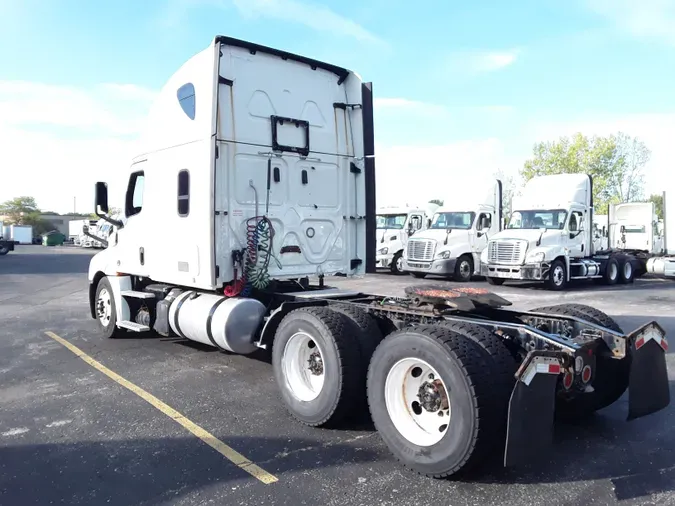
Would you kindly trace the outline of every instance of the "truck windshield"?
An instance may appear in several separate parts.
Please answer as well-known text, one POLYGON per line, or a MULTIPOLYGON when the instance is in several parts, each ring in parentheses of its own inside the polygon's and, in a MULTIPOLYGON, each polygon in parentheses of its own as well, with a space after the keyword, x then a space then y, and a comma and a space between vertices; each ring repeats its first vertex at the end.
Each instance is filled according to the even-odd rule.
POLYGON ((385 215, 377 215, 377 229, 403 229, 407 218, 407 214, 387 214, 385 215))
POLYGON ((473 212, 441 212, 434 215, 430 228, 433 229, 470 229, 474 221, 475 213, 473 212))
POLYGON ((508 229, 539 229, 543 228, 550 229, 563 229, 566 221, 567 211, 560 209, 555 210, 528 210, 514 211, 509 222, 508 229))

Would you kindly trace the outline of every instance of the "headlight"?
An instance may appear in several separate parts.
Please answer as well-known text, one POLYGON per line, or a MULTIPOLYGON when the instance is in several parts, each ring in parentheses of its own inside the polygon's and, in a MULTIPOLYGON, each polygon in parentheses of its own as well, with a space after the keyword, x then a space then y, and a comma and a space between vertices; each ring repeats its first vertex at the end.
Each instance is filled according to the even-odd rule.
POLYGON ((541 262, 543 261, 545 257, 545 253, 543 252, 536 252, 527 256, 526 263, 534 263, 541 262))
POLYGON ((386 255, 388 253, 388 249, 389 248, 385 247, 378 250, 378 254, 382 255, 386 255))
POLYGON ((451 251, 449 250, 444 250, 446 251, 442 251, 437 254, 436 257, 442 259, 447 259, 451 258, 451 251))

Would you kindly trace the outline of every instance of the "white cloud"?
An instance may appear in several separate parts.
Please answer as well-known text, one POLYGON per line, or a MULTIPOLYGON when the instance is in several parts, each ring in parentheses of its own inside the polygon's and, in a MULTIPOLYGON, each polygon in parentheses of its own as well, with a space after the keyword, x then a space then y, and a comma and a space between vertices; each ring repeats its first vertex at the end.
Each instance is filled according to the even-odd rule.
POLYGON ((77 197, 77 212, 93 211, 93 183, 98 180, 109 180, 113 205, 123 189, 134 141, 149 108, 154 92, 135 85, 103 84, 86 90, 70 86, 57 86, 40 83, 16 81, 0 81, 0 136, 3 146, 0 152, 0 166, 3 172, 3 179, 0 188, 0 202, 23 194, 34 196, 43 209, 65 212, 73 211, 73 196, 77 197))
POLYGON ((460 51, 452 54, 450 58, 450 63, 453 69, 470 73, 478 73, 491 72, 503 69, 515 63, 520 53, 520 49, 511 49, 507 50, 483 51, 460 51))
POLYGON ((265 17, 304 25, 319 32, 330 32, 336 35, 350 37, 362 42, 371 43, 383 46, 387 45, 384 41, 354 21, 334 12, 326 6, 294 0, 233 0, 233 4, 243 16, 252 17, 265 17))
POLYGON ((506 144, 501 139, 490 138, 486 139, 459 141, 441 145, 405 145, 393 146, 379 141, 376 146, 376 189, 378 205, 395 205, 403 203, 418 205, 436 198, 448 200, 453 195, 475 189, 477 184, 488 181, 500 168, 506 173, 515 172, 519 161, 511 158, 506 151, 506 144))
POLYGON ((620 29, 635 37, 649 39, 659 40, 671 45, 675 45, 675 3, 671 0, 586 0, 588 7, 593 11, 609 19, 620 29))
POLYGON ((375 97, 373 106, 376 112, 407 113, 425 115, 444 114, 448 114, 448 108, 443 105, 436 104, 403 98, 393 97, 375 97))

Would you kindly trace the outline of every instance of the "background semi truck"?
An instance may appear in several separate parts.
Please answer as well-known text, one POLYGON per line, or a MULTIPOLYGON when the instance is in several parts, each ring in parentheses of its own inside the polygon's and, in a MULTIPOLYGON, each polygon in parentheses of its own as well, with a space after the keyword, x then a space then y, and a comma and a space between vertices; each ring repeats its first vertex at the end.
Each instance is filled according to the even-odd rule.
POLYGON ((474 274, 480 274, 481 254, 491 237, 502 229, 503 222, 502 201, 502 184, 500 180, 495 180, 486 187, 470 188, 463 188, 450 198, 446 199, 443 206, 435 212, 429 228, 417 233, 409 240, 404 256, 404 270, 418 278, 423 278, 429 275, 452 276, 456 281, 469 281, 474 274))
MULTIPOLYGON (((628 415, 633 419, 662 409, 671 401, 665 358, 666 334, 655 321, 626 334, 606 314, 581 304, 565 304, 528 311, 509 310, 510 302, 483 289, 410 287, 402 297, 386 297, 326 286, 325 280, 330 274, 356 276, 375 271, 376 246, 374 141, 372 87, 348 69, 252 43, 220 36, 171 76, 150 112, 139 155, 131 162, 122 218, 109 217, 107 184, 96 184, 96 212, 113 226, 105 249, 92 257, 88 273, 90 310, 103 336, 114 337, 126 332, 154 333, 196 341, 228 352, 246 354, 271 347, 272 367, 283 402, 293 417, 310 426, 336 425, 368 408, 376 428, 391 452, 410 468, 438 478, 479 466, 494 452, 502 452, 507 465, 530 461, 551 443, 554 412, 578 420, 614 402, 629 389, 628 415), (175 241, 176 234, 191 241, 175 241)), ((258 398, 249 396, 252 410, 258 398)))
POLYGON ((437 204, 429 203, 425 206, 415 207, 406 206, 398 207, 382 207, 377 210, 377 254, 376 263, 378 267, 387 268, 396 275, 403 271, 403 254, 410 237, 417 232, 427 229, 435 212, 439 208, 437 204))
MULTIPOLYGON (((585 174, 559 174, 536 177, 527 182, 520 195, 513 199, 513 213, 506 229, 492 237, 482 256, 482 273, 492 285, 500 285, 508 280, 542 281, 551 290, 564 290, 571 280, 596 279, 607 284, 630 283, 638 276, 645 272, 646 258, 633 251, 604 248, 604 243, 595 237, 592 178, 585 174)), ((609 226, 609 244, 611 245, 613 228, 609 226)))

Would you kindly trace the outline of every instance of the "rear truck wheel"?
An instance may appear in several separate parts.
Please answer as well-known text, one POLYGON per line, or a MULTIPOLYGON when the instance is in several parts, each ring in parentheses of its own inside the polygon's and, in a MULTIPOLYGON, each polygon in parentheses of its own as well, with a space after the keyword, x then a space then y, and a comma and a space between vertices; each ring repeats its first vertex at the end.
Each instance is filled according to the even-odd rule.
POLYGON ((403 270, 403 263, 402 252, 397 252, 394 256, 391 263, 390 268, 391 273, 398 275, 398 274, 402 274, 403 270))
POLYGON ((396 458, 408 467, 424 475, 440 478, 474 469, 488 457, 498 442, 503 421, 498 415, 501 403, 500 394, 494 387, 494 365, 487 352, 473 340, 442 326, 421 325, 392 333, 379 345, 371 361, 368 374, 368 399, 371 415, 377 431, 396 458))
POLYGON ((618 281, 622 284, 628 284, 633 283, 634 279, 634 271, 632 262, 629 257, 623 257, 619 263, 619 277, 618 281))
POLYGON ((107 277, 103 277, 98 283, 95 296, 95 312, 99 331, 105 338, 114 338, 124 334, 123 330, 116 327, 116 305, 112 288, 110 283, 107 277))
POLYGON ((426 277, 426 273, 420 272, 410 272, 411 275, 415 278, 422 279, 426 277))
POLYGON ((9 252, 9 247, 8 247, 5 245, 0 245, 0 256, 3 256, 8 254, 9 252))
POLYGON ((548 277, 545 281, 545 285, 549 290, 560 291, 565 289, 567 285, 567 275, 565 262, 561 259, 556 259, 551 264, 548 277))
MULTIPOLYGON (((559 418, 573 421, 588 417, 594 412, 610 405, 617 401, 628 388, 631 363, 630 347, 627 347, 627 356, 621 360, 602 355, 596 355, 596 368, 591 384, 594 390, 593 392, 579 395, 571 399, 558 398, 556 402, 556 414, 559 418)), ((623 334, 622 328, 609 316, 596 308, 582 304, 571 303, 538 308, 531 311, 538 312, 574 316, 623 334)))
POLYGON ((496 286, 500 286, 504 284, 505 280, 504 278, 488 277, 486 277, 488 284, 496 286))
POLYGON ((361 333, 360 338, 358 342, 361 353, 362 362, 366 371, 373 353, 378 345, 382 341, 383 336, 378 323, 375 318, 366 311, 359 307, 341 304, 330 305, 330 309, 342 313, 352 321, 352 323, 358 327, 361 333))
POLYGON ((364 396, 364 367, 358 341, 360 332, 348 317, 342 313, 325 307, 307 307, 293 310, 284 317, 276 331, 273 345, 272 362, 275 375, 282 397, 290 414, 303 423, 312 426, 334 425, 345 419, 364 396))
POLYGON ((609 285, 613 285, 617 283, 619 279, 620 268, 618 260, 614 257, 610 257, 605 266, 605 271, 603 276, 604 284, 609 285))
POLYGON ((459 257, 455 265, 454 273, 454 277, 455 281, 465 282, 469 282, 473 274, 473 260, 469 255, 464 255, 459 257))

